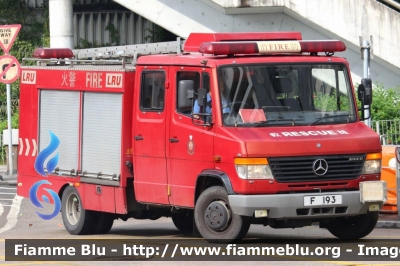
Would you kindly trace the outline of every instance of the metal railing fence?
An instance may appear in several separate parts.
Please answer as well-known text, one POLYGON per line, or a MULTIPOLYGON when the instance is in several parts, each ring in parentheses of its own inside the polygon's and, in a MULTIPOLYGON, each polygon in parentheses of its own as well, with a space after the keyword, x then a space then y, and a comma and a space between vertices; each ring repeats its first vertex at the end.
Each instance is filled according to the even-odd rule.
POLYGON ((400 145, 400 119, 395 119, 397 120, 386 120, 372 121, 371 125, 373 130, 374 130, 378 133, 377 134, 381 136, 381 141, 382 145, 400 145))

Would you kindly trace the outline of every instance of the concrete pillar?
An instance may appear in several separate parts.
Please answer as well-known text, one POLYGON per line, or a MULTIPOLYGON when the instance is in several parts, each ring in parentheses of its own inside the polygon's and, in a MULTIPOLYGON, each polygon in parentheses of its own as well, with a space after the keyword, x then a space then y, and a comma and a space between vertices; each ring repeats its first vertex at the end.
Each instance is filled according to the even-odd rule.
POLYGON ((102 28, 102 13, 98 13, 96 17, 97 17, 95 23, 95 27, 94 32, 95 30, 95 36, 94 43, 96 43, 98 45, 102 44, 103 33, 102 28))
POLYGON ((121 27, 119 32, 120 34, 120 45, 126 45, 128 44, 127 29, 127 13, 125 12, 123 12, 121 18, 121 27))
POLYGON ((110 46, 110 33, 109 31, 105 31, 105 28, 109 25, 110 21, 110 13, 107 12, 105 16, 104 31, 103 41, 102 43, 103 45, 108 44, 106 45, 110 46))
POLYGON ((67 48, 74 49, 73 42, 73 9, 72 0, 49 0, 49 11, 50 33, 50 48, 67 48))
POLYGON ((129 43, 138 43, 136 37, 135 39, 136 30, 135 17, 135 13, 131 13, 129 17, 128 25, 127 28, 130 29, 129 40, 128 38, 129 43))
MULTIPOLYGON (((74 14, 73 15, 73 29, 77 29, 78 25, 79 25, 78 22, 78 14, 76 13, 74 14)), ((79 39, 77 35, 78 34, 74 34, 73 39, 73 43, 74 47, 78 47, 79 45, 79 39)))
POLYGON ((94 14, 92 13, 91 12, 88 16, 88 20, 86 29, 87 33, 87 37, 88 41, 94 43, 95 40, 94 35, 94 14))

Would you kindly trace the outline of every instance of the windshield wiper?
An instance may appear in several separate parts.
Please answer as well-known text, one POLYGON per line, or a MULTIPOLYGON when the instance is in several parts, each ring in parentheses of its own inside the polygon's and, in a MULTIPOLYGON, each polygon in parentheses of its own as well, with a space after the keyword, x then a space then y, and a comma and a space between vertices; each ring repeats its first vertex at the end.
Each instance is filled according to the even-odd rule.
POLYGON ((292 126, 294 126, 296 121, 296 119, 285 119, 281 118, 283 119, 276 119, 264 121, 260 121, 259 123, 255 124, 254 128, 255 127, 258 127, 263 125, 267 125, 272 122, 291 122, 292 126))
POLYGON ((318 122, 323 120, 326 119, 341 117, 347 117, 347 123, 349 122, 350 116, 353 116, 350 114, 341 114, 339 115, 327 115, 316 120, 308 125, 309 126, 311 126, 317 124, 318 122))

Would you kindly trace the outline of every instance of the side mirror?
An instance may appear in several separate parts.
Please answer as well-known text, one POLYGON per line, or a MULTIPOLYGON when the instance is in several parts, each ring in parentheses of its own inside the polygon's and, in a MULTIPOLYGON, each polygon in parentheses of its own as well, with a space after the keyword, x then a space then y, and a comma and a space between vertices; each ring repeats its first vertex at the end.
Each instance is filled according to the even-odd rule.
POLYGON ((192 108, 193 103, 194 93, 194 81, 190 80, 181 80, 180 82, 179 80, 178 91, 178 108, 180 111, 189 110, 190 113, 192 108))
POLYGON ((372 103, 372 80, 369 78, 365 78, 361 80, 361 82, 364 86, 365 87, 364 102, 365 105, 371 105, 372 103))
POLYGON ((368 78, 362 78, 361 83, 358 87, 358 98, 362 105, 359 109, 361 112, 361 120, 365 120, 370 118, 371 116, 371 108, 370 106, 372 102, 372 80, 368 78), (365 117, 364 112, 364 111, 368 110, 369 116, 370 117, 365 117), (366 109, 365 105, 367 105, 366 109))
POLYGON ((358 87, 358 98, 361 102, 362 104, 367 105, 371 105, 372 101, 372 80, 368 78, 364 78, 361 80, 361 84, 358 87))
POLYGON ((207 100, 207 90, 203 88, 199 88, 201 89, 198 89, 198 104, 201 108, 202 107, 206 106, 207 100))

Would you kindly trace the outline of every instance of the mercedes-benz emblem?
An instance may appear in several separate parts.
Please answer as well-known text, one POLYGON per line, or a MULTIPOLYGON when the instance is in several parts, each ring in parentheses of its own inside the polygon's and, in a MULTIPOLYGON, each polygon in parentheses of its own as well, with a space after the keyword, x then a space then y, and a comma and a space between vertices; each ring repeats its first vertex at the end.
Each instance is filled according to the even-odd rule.
POLYGON ((318 159, 314 161, 313 166, 314 173, 319 176, 322 176, 326 174, 328 170, 328 163, 323 159, 318 159))

